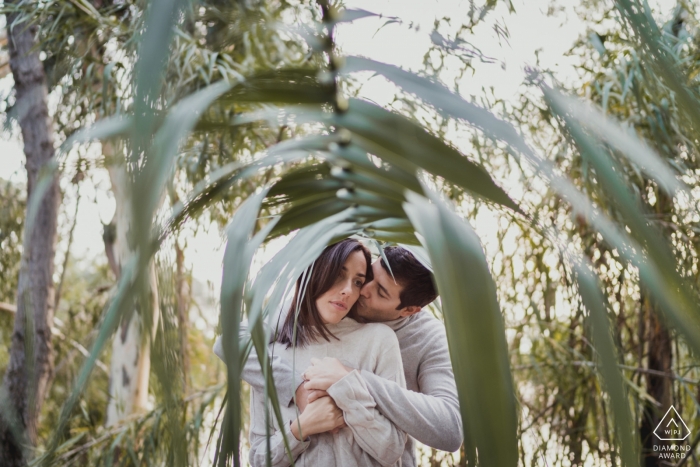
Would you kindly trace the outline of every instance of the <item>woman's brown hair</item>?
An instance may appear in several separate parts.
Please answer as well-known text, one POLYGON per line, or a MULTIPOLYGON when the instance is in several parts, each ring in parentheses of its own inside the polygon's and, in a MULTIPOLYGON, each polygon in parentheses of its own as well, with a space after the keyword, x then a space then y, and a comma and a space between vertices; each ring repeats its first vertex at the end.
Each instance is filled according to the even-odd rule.
MULTIPOLYGON (((307 344, 317 341, 319 336, 330 342, 329 336, 337 339, 326 327, 323 322, 316 306, 316 300, 333 286, 336 282, 348 257, 356 251, 361 251, 365 257, 367 264, 365 283, 373 280, 370 252, 363 244, 354 239, 348 238, 325 248, 321 254, 297 281, 293 301, 277 338, 277 342, 284 344, 289 348, 293 344, 302 348, 307 344), (294 334, 295 317, 297 321, 296 337, 294 334), (302 285, 306 283, 305 291, 302 285)), ((350 311, 354 310, 356 304, 354 304, 350 311)))

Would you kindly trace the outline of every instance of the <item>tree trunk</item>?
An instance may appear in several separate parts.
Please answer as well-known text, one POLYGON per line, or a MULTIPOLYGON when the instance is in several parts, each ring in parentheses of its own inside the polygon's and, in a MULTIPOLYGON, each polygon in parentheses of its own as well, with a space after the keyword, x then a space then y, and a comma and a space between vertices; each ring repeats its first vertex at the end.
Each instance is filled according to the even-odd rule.
MULTIPOLYGON (((655 446, 668 445, 667 441, 660 440, 653 432, 663 416, 673 402, 672 379, 664 376, 659 376, 649 373, 646 377, 646 392, 661 405, 656 406, 645 400, 640 430, 643 463, 644 467, 654 467, 665 465, 658 457, 658 451, 654 451, 655 446)), ((671 334, 659 318, 661 314, 653 300, 644 294, 641 298, 642 310, 643 315, 641 319, 646 320, 647 338, 647 369, 671 375, 673 358, 671 334)), ((653 209, 660 219, 673 213, 673 200, 660 190, 655 188, 656 203, 647 202, 653 209)), ((670 238, 670 232, 663 232, 670 238)))
MULTIPOLYGON (((13 467, 26 464, 31 447, 35 444, 38 418, 52 370, 51 328, 53 321, 54 290, 53 279, 57 224, 57 215, 60 196, 58 183, 55 177, 38 205, 33 225, 25 231, 17 294, 17 309, 10 348, 10 361, 4 377, 0 401, 6 397, 0 422, 0 466, 13 467)), ((7 37, 10 56, 10 68, 14 78, 18 119, 22 134, 26 159, 28 210, 33 196, 37 196, 36 189, 41 169, 54 158, 53 132, 47 105, 48 92, 43 65, 36 50, 35 27, 28 27, 26 23, 16 24, 17 14, 7 14, 7 37)), ((10 6, 18 0, 6 0, 6 6, 10 6)))
MULTIPOLYGON (((139 312, 138 301, 135 301, 133 313, 123 318, 120 327, 113 339, 109 391, 110 397, 108 405, 106 422, 107 426, 114 425, 128 416, 148 409, 148 391, 150 367, 150 344, 152 336, 144 335, 142 317, 144 313, 139 312)), ((134 254, 129 241, 130 231, 132 201, 129 190, 128 175, 123 164, 109 165, 109 172, 116 203, 116 210, 113 222, 113 244, 104 243, 118 278, 122 268, 134 254)), ((152 262, 149 269, 149 299, 147 304, 151 309, 154 320, 151 330, 155 333, 159 304, 158 306, 157 284, 155 271, 152 262)), ((103 149, 106 160, 113 160, 113 146, 105 142, 103 149)))
MULTIPOLYGON (((640 429, 643 458, 643 466, 648 467, 654 467, 662 465, 658 457, 658 452, 654 452, 654 446, 660 446, 666 443, 658 438, 653 432, 672 402, 672 380, 668 377, 646 374, 646 390, 653 399, 660 403, 662 407, 657 407, 647 401, 644 402, 644 409, 640 429)), ((642 310, 646 316, 641 319, 647 319, 648 341, 647 368, 650 370, 663 372, 670 375, 672 363, 672 342, 670 334, 658 317, 657 313, 648 297, 642 297, 642 310)))

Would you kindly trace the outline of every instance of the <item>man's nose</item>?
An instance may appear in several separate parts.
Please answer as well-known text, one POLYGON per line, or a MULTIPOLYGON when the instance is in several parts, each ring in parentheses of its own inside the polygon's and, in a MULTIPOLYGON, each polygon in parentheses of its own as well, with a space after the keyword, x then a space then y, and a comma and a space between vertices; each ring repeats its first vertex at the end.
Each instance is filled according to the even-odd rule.
POLYGON ((366 283, 361 287, 360 294, 363 298, 370 298, 370 289, 369 285, 373 282, 371 281, 366 283))

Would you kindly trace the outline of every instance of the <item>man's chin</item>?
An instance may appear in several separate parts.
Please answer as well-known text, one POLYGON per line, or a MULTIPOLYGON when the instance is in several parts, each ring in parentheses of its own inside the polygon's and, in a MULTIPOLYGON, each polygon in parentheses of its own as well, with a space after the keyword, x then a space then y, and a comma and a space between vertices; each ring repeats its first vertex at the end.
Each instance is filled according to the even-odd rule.
POLYGON ((363 307, 358 307, 357 314, 365 323, 370 322, 381 322, 381 321, 373 310, 367 307, 361 308, 363 307))
POLYGON ((357 314, 357 315, 365 320, 371 320, 371 310, 367 307, 360 303, 358 303, 356 308, 357 314))

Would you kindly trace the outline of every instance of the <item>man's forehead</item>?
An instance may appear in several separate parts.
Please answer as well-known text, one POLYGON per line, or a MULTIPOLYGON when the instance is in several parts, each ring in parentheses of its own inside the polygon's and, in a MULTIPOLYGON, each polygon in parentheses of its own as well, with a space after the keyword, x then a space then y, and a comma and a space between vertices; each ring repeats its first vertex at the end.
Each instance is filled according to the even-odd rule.
POLYGON ((389 288, 394 289, 400 292, 401 288, 399 284, 395 282, 390 273, 383 268, 380 263, 380 258, 373 263, 373 268, 376 268, 375 271, 381 271, 379 275, 385 276, 383 281, 378 278, 378 274, 375 272, 375 280, 378 284, 380 281, 383 288, 389 288))

